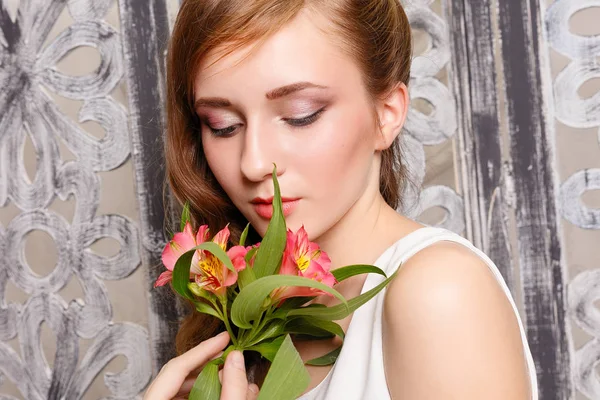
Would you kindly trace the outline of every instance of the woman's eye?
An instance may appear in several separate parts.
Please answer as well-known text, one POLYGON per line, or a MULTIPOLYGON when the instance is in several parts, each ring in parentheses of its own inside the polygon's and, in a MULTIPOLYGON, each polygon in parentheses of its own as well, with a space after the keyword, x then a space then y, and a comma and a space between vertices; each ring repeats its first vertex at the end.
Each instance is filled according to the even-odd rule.
POLYGON ((313 123, 318 119, 320 115, 325 109, 326 108, 321 108, 321 109, 312 114, 308 116, 296 119, 290 118, 284 118, 283 120, 287 123, 292 126, 298 127, 302 127, 307 126, 313 123))
POLYGON ((235 130, 237 127, 237 125, 233 125, 225 128, 219 129, 212 128, 210 125, 206 124, 206 125, 209 129, 211 131, 212 135, 219 137, 231 135, 235 130))
MULTIPOLYGON (((288 124, 295 127, 304 127, 309 125, 315 122, 319 118, 321 113, 325 110, 325 106, 314 113, 304 117, 300 118, 282 118, 288 124)), ((213 136, 220 137, 227 137, 232 135, 236 130, 240 124, 233 125, 223 128, 218 129, 211 126, 205 121, 204 124, 210 131, 213 136)))

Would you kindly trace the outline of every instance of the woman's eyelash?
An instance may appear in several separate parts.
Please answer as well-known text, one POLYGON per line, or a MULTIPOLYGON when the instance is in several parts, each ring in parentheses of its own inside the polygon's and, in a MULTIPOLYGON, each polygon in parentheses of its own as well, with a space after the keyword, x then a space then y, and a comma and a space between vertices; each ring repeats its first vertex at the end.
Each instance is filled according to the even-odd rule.
POLYGON ((235 130, 237 126, 238 125, 233 125, 225 128, 219 129, 215 129, 207 125, 207 126, 210 130, 214 136, 226 136, 232 134, 235 130))
POLYGON ((207 119, 202 119, 201 117, 201 123, 207 127, 210 131, 212 135, 218 137, 231 135, 235 130, 239 124, 233 125, 223 128, 218 129, 214 128, 208 123, 207 119))
POLYGON ((315 122, 323 111, 325 110, 325 106, 314 113, 308 116, 296 119, 288 118, 284 118, 283 120, 290 125, 296 127, 302 127, 307 126, 315 122))
MULTIPOLYGON (((315 122, 319 117, 322 112, 325 111, 325 106, 314 113, 305 117, 295 119, 293 118, 283 118, 284 121, 290 125, 296 127, 304 127, 309 125, 315 122)), ((233 125, 225 128, 219 129, 212 128, 209 124, 205 122, 205 124, 209 129, 214 136, 221 137, 231 135, 236 129, 238 125, 233 125)))

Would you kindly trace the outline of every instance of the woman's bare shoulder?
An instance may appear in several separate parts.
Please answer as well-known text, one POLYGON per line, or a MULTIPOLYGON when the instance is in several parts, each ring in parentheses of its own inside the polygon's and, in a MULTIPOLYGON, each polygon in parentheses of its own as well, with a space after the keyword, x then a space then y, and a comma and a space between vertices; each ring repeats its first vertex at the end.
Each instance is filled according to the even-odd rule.
POLYGON ((411 296, 410 300, 415 300, 427 302, 442 303, 451 306, 454 302, 448 304, 448 300, 469 300, 476 294, 489 295, 490 291, 502 299, 506 298, 502 289, 485 261, 469 248, 461 244, 448 241, 440 241, 421 250, 409 258, 402 265, 396 277, 387 290, 386 303, 393 302, 411 296), (468 294, 464 291, 468 289, 468 294))
POLYGON ((468 248, 458 243, 442 241, 423 249, 406 261, 388 288, 385 297, 383 313, 383 340, 386 377, 393 373, 394 379, 388 379, 388 384, 392 397, 429 399, 446 397, 449 392, 454 397, 464 399, 480 398, 517 399, 528 399, 528 379, 521 337, 516 316, 507 296, 483 259, 468 248))

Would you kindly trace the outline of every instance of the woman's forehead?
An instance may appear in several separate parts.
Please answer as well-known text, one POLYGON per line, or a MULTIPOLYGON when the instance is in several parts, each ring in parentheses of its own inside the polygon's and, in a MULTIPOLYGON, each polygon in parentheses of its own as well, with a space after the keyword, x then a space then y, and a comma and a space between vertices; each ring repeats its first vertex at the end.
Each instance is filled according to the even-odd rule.
POLYGON ((201 61, 194 83, 194 92, 203 96, 222 95, 221 91, 241 85, 267 91, 273 88, 299 81, 308 81, 329 86, 360 73, 354 63, 322 28, 324 22, 316 22, 313 14, 300 13, 296 18, 259 44, 254 43, 238 49, 219 59, 224 47, 212 51, 201 61))

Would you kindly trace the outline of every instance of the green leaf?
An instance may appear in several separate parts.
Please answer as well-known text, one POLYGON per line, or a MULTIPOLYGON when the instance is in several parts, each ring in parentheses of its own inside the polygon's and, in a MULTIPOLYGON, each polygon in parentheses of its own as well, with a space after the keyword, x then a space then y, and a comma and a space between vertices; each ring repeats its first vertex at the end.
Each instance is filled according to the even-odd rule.
POLYGON ((286 227, 285 220, 283 215, 280 189, 276 175, 276 166, 274 165, 272 176, 274 188, 273 209, 273 213, 265 234, 256 255, 254 265, 255 275, 259 278, 276 273, 280 263, 286 243, 286 227))
POLYGON ((189 289, 188 284, 190 281, 190 275, 191 261, 193 257, 193 251, 180 256, 177 261, 173 270, 172 279, 172 284, 175 291, 182 296, 190 300, 194 300, 194 295, 189 289))
POLYGON ((339 347, 323 356, 313 359, 310 360, 305 363, 306 365, 321 366, 331 365, 334 364, 341 351, 342 347, 341 345, 340 347, 339 347))
POLYGON ((278 336, 282 335, 284 332, 284 326, 285 322, 281 320, 275 320, 268 323, 268 325, 264 328, 262 330, 256 337, 252 338, 248 345, 252 346, 265 340, 278 336))
POLYGON ((256 280, 256 277, 254 273, 254 270, 248 266, 246 266, 246 268, 239 272, 238 275, 238 285, 240 289, 240 290, 256 280))
POLYGON ((245 349, 248 350, 259 352, 262 356, 272 362, 273 362, 276 355, 279 349, 285 338, 285 336, 283 335, 278 337, 271 341, 263 342, 252 346, 245 349))
POLYGON ((177 260, 173 272, 172 284, 175 291, 182 296, 190 300, 194 300, 194 294, 188 289, 188 284, 190 281, 190 275, 191 263, 195 250, 205 250, 211 253, 227 266, 231 271, 235 271, 232 263, 224 250, 217 244, 211 241, 208 242, 205 242, 182 254, 177 260))
POLYGON ((186 201, 183 208, 180 223, 180 231, 182 231, 183 233, 186 223, 190 221, 189 201, 186 201))
MULTIPOLYGON (((275 318, 284 319, 286 318, 288 312, 292 309, 298 308, 302 306, 316 297, 315 295, 311 297, 294 297, 286 299, 281 306, 279 306, 275 312, 271 316, 271 318, 275 318)), ((325 306, 321 304, 320 306, 325 306)))
POLYGON ((247 252, 244 258, 247 264, 248 262, 248 265, 251 259, 257 251, 258 249, 257 247, 253 247, 247 252))
POLYGON ((223 322, 223 318, 218 311, 217 311, 210 305, 203 302, 195 302, 195 307, 197 311, 202 313, 211 315, 217 318, 223 322))
POLYGON ((314 299, 317 296, 308 296, 306 297, 295 297, 286 299, 283 304, 278 308, 281 309, 292 309, 300 307, 306 303, 314 299))
POLYGON ((165 229, 167 235, 169 239, 169 242, 173 240, 174 236, 174 234, 170 227, 166 226, 165 229))
POLYGON ((248 223, 242 233, 240 237, 239 244, 241 246, 245 246, 245 241, 246 241, 249 229, 250 223, 248 223))
POLYGON ((250 329, 252 326, 250 322, 260 317, 263 310, 263 305, 268 296, 274 289, 285 286, 291 286, 315 288, 331 294, 337 298, 342 302, 342 307, 347 306, 346 301, 342 295, 334 289, 320 282, 303 277, 287 275, 270 275, 258 279, 241 290, 231 307, 231 319, 237 327, 244 329, 250 329))
POLYGON ((228 346, 223 353, 219 358, 213 360, 212 362, 214 362, 218 365, 224 365, 225 361, 227 357, 232 351, 237 350, 237 347, 234 345, 232 344, 228 346))
POLYGON ((319 303, 315 303, 302 307, 298 306, 294 307, 288 307, 284 308, 283 306, 277 309, 271 316, 271 318, 286 319, 290 311, 294 309, 306 309, 323 308, 327 307, 323 304, 319 303))
POLYGON ((384 271, 377 267, 372 265, 367 265, 360 264, 356 265, 352 265, 339 268, 331 271, 334 276, 339 283, 350 277, 361 274, 368 273, 376 273, 383 276, 387 278, 387 277, 384 271))
POLYGON ((285 325, 285 333, 290 333, 308 335, 315 334, 313 335, 319 337, 326 333, 339 336, 343 340, 345 336, 343 329, 335 322, 308 317, 300 317, 298 318, 293 318, 288 320, 285 325))
POLYGON ((192 293, 196 296, 206 300, 211 304, 215 305, 218 304, 218 300, 217 296, 213 293, 204 289, 194 282, 190 282, 189 284, 188 282, 188 287, 192 293))
POLYGON ((219 400, 221 392, 221 384, 218 375, 218 366, 216 362, 208 362, 195 381, 192 389, 187 400, 219 400))
POLYGON ((290 311, 287 315, 289 317, 296 315, 297 316, 309 316, 320 319, 332 321, 335 320, 341 320, 367 302, 388 285, 398 272, 396 269, 396 272, 374 288, 363 294, 349 300, 347 302, 348 308, 343 304, 329 307, 319 308, 304 307, 290 311))
POLYGON ((286 335, 284 340, 276 354, 258 396, 258 400, 270 400, 274 399, 281 400, 294 400, 304 392, 310 382, 310 377, 289 335, 286 335))

